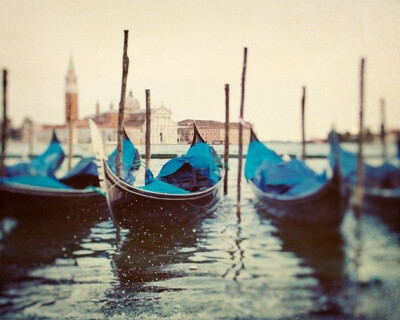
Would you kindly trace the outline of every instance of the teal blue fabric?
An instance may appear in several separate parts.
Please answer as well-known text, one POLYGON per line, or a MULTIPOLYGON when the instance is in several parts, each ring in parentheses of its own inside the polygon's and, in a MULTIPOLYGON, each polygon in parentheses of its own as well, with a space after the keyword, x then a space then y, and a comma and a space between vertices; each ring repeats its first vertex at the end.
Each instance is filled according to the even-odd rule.
POLYGON ((158 179, 156 179, 150 183, 140 187, 139 188, 144 190, 154 192, 168 194, 189 194, 190 192, 186 190, 176 187, 170 184, 158 179))
POLYGON ((180 188, 163 181, 157 178, 156 179, 150 169, 147 168, 145 172, 145 186, 138 187, 141 189, 148 191, 167 194, 186 194, 191 193, 188 191, 180 188))
POLYGON ((204 156, 208 158, 213 159, 213 161, 218 167, 222 167, 222 161, 221 159, 213 147, 204 142, 197 142, 197 143, 190 147, 186 154, 184 155, 187 157, 191 157, 204 156))
POLYGON ((179 172, 180 169, 186 164, 190 165, 193 169, 197 170, 202 175, 208 178, 210 182, 210 186, 215 185, 221 178, 221 170, 219 166, 221 164, 221 160, 212 147, 207 144, 202 142, 198 142, 189 149, 185 156, 175 158, 168 161, 162 168, 157 177, 161 179, 169 177, 175 178, 179 180, 180 176, 190 175, 192 173, 185 171, 179 172))
MULTIPOLYGON (((390 163, 386 162, 381 165, 374 166, 364 163, 364 186, 369 187, 400 188, 400 169, 390 163)), ((357 173, 358 157, 355 153, 345 150, 340 146, 339 141, 335 132, 331 132, 330 136, 335 138, 329 140, 330 144, 330 149, 329 160, 332 167, 338 162, 338 164, 341 174, 345 180, 353 184, 355 184, 357 180, 357 173)))
POLYGON ((265 161, 271 163, 284 163, 280 156, 277 155, 274 151, 267 148, 264 144, 257 140, 254 140, 249 145, 248 150, 246 158, 245 171, 245 176, 247 180, 252 180, 258 167, 265 161))
POLYGON ((59 168, 64 159, 65 155, 61 147, 61 145, 54 131, 52 140, 47 149, 40 155, 35 157, 28 163, 20 163, 6 168, 6 177, 27 176, 42 176, 55 177, 55 173, 59 168))
MULTIPOLYGON (((121 173, 121 177, 126 183, 133 184, 135 180, 133 173, 139 169, 141 161, 140 155, 138 151, 134 145, 130 140, 125 132, 124 135, 122 151, 122 160, 121 173)), ((111 170, 116 174, 116 167, 117 147, 109 156, 107 162, 111 170)))
POLYGON ((58 180, 67 185, 76 189, 83 189, 89 186, 96 187, 100 186, 99 185, 98 172, 95 157, 86 157, 88 158, 83 158, 65 175, 58 180))
POLYGON ((297 184, 293 185, 286 193, 286 195, 292 195, 294 196, 303 194, 307 193, 311 193, 321 188, 324 183, 324 181, 323 180, 313 179, 307 179, 303 181, 302 181, 297 184))
POLYGON ((65 155, 54 131, 52 140, 47 149, 41 155, 34 157, 30 163, 20 163, 13 166, 7 167, 7 178, 0 178, 0 183, 7 184, 19 184, 57 189, 83 189, 88 186, 98 186, 98 177, 97 168, 93 157, 87 158, 82 158, 65 176, 60 179, 55 178, 55 173, 59 168, 65 157, 65 155))
POLYGON ((249 145, 245 167, 245 175, 246 179, 252 181, 256 187, 265 192, 280 195, 297 196, 312 192, 319 189, 326 182, 326 173, 319 175, 316 173, 303 162, 295 159, 286 162, 273 151, 268 148, 262 143, 255 138, 249 145))
POLYGON ((19 176, 15 177, 7 177, 0 179, 0 184, 10 185, 17 184, 27 185, 37 187, 44 187, 46 188, 59 189, 69 190, 74 189, 60 182, 56 179, 51 177, 37 176, 19 176))
POLYGON ((261 183, 261 178, 263 184, 268 185, 281 185, 285 184, 289 185, 293 185, 301 183, 307 179, 320 180, 323 182, 324 178, 319 176, 312 170, 307 166, 303 162, 296 159, 293 159, 287 162, 275 163, 264 161, 259 165, 256 171, 254 181, 261 183))
POLYGON ((97 177, 98 175, 97 166, 94 157, 84 157, 69 171, 59 180, 69 179, 80 175, 88 175, 97 177))

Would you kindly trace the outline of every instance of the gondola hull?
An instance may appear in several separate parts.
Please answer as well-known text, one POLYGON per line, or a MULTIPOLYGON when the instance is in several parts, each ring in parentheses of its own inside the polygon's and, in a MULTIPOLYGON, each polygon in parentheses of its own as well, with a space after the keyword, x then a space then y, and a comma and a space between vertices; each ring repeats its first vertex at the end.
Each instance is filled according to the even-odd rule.
POLYGON ((0 185, 0 196, 1 216, 14 216, 27 219, 32 218, 45 218, 46 216, 63 215, 82 217, 83 219, 96 217, 105 219, 107 217, 106 212, 107 204, 106 199, 103 195, 96 191, 88 190, 61 190, 46 188, 33 187, 22 185, 0 185))
POLYGON ((373 214, 380 217, 385 221, 398 229, 400 228, 400 194, 399 189, 365 188, 364 191, 363 204, 362 208, 364 212, 368 213, 373 214))
POLYGON ((342 197, 339 185, 331 179, 315 192, 302 196, 285 196, 268 194, 259 189, 250 181, 251 185, 256 197, 258 207, 273 217, 296 223, 324 226, 336 228, 342 223, 347 201, 347 196, 342 197))
POLYGON ((113 219, 119 226, 127 229, 131 229, 142 226, 147 227, 157 227, 180 226, 200 220, 211 215, 219 199, 221 181, 214 186, 204 191, 187 194, 167 194, 150 192, 132 186, 119 179, 115 175, 110 169, 105 162, 105 177, 107 188, 107 196, 113 219))

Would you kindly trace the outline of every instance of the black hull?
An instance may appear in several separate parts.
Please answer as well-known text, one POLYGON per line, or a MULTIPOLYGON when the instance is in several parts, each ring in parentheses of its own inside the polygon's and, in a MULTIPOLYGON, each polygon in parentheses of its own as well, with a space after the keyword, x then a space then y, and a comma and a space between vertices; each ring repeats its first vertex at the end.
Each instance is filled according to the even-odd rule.
POLYGON ((16 187, 0 185, 0 196, 1 216, 9 216, 22 217, 27 219, 32 218, 43 217, 57 215, 63 216, 68 215, 72 217, 89 218, 97 217, 106 219, 105 209, 107 208, 106 198, 97 192, 84 190, 75 190, 67 192, 42 188, 16 187))
POLYGON ((383 220, 397 229, 400 230, 400 198, 399 193, 395 194, 393 190, 384 190, 376 188, 373 189, 367 188, 364 189, 363 206, 363 212, 364 212, 378 216, 383 220))
POLYGON ((277 196, 275 197, 261 191, 251 182, 250 182, 257 199, 258 207, 270 216, 290 222, 299 223, 309 225, 316 225, 337 228, 342 222, 346 206, 346 197, 342 197, 340 190, 339 185, 332 180, 330 180, 315 192, 301 197, 277 196))
POLYGON ((181 195, 175 194, 166 194, 150 192, 137 188, 125 183, 113 174, 105 162, 105 177, 107 188, 107 199, 109 203, 113 220, 120 226, 127 229, 133 229, 139 226, 161 228, 171 226, 180 226, 197 221, 211 215, 219 199, 219 192, 222 179, 218 184, 204 191, 181 195))

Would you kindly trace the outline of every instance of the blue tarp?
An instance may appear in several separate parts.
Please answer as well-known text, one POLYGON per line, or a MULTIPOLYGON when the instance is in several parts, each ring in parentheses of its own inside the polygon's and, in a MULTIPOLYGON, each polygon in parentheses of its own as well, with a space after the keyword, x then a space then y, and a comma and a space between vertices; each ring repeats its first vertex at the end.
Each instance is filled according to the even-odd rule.
POLYGON ((162 168, 155 179, 151 171, 147 169, 146 171, 145 184, 147 185, 139 188, 149 191, 168 194, 187 194, 191 191, 197 191, 205 187, 210 187, 216 184, 221 178, 220 166, 223 166, 220 158, 212 147, 205 143, 198 140, 192 145, 184 156, 169 160, 162 168), (182 181, 192 181, 197 179, 205 179, 207 183, 200 185, 200 184, 188 186, 188 190, 176 186, 181 186, 182 181))
POLYGON ((89 158, 82 158, 65 176, 60 179, 55 178, 55 172, 60 166, 65 157, 65 155, 54 131, 52 140, 48 148, 41 155, 37 156, 28 163, 20 163, 13 166, 7 167, 7 177, 0 179, 0 183, 9 184, 19 184, 58 189, 82 189, 91 186, 99 186, 97 168, 93 157, 89 158))
POLYGON ((53 176, 29 175, 23 175, 11 177, 0 178, 0 183, 7 184, 19 184, 58 189, 83 189, 87 187, 94 187, 99 185, 97 172, 97 168, 94 162, 94 158, 82 158, 78 164, 71 169, 65 176, 59 179, 53 176))
MULTIPOLYGON (((397 168, 392 164, 386 162, 378 166, 374 166, 364 163, 364 186, 369 187, 374 187, 395 188, 400 187, 400 169, 397 168)), ((355 153, 345 150, 340 147, 338 139, 330 140, 331 151, 329 155, 329 160, 332 166, 335 164, 335 152, 336 152, 339 164, 340 171, 345 180, 353 184, 355 184, 357 180, 357 169, 358 157, 355 153)))
POLYGON ((256 170, 255 175, 253 182, 262 180, 263 184, 268 185, 293 185, 298 184, 308 179, 312 179, 315 180, 320 178, 316 173, 307 166, 303 162, 296 159, 293 159, 287 162, 274 163, 263 161, 256 170))
POLYGON ((6 168, 6 177, 27 176, 43 176, 54 177, 56 171, 60 166, 64 159, 65 155, 62 149, 59 141, 56 136, 55 132, 53 132, 52 140, 48 148, 40 155, 35 157, 28 163, 20 163, 6 168))
POLYGON ((192 169, 196 170, 198 174, 208 179, 207 187, 215 185, 221 178, 221 170, 219 166, 222 163, 220 157, 215 152, 213 148, 206 143, 198 142, 188 150, 185 156, 175 158, 168 161, 162 168, 159 173, 158 178, 166 182, 174 183, 183 179, 190 178, 193 174, 192 169))
MULTIPOLYGON (((140 155, 138 151, 125 132, 124 133, 122 156, 121 177, 126 183, 133 184, 135 180, 135 178, 132 173, 138 170, 140 166, 141 160, 140 155)), ((117 147, 109 156, 107 162, 111 170, 116 174, 116 167, 117 147)))
POLYGON ((58 181, 56 178, 40 176, 17 176, 15 177, 9 177, 1 178, 0 180, 0 184, 20 184, 32 186, 37 187, 42 187, 56 189, 74 189, 58 181))
POLYGON ((94 157, 87 157, 81 159, 66 175, 59 179, 61 182, 74 188, 81 189, 90 186, 99 186, 98 173, 96 162, 94 157))
POLYGON ((283 161, 274 151, 267 148, 264 144, 257 140, 253 140, 250 144, 248 150, 245 167, 245 176, 247 180, 251 180, 259 189, 265 192, 282 195, 301 195, 318 189, 323 185, 326 180, 326 174, 318 175, 303 162, 298 160, 291 160, 287 162, 283 161))
POLYGON ((204 142, 197 142, 197 143, 191 146, 188 150, 185 155, 187 157, 195 157, 201 155, 210 158, 212 158, 214 162, 217 166, 222 167, 222 161, 221 159, 213 147, 204 142))
POLYGON ((253 140, 255 141, 250 142, 246 158, 245 172, 245 176, 247 180, 252 180, 257 169, 262 162, 277 163, 282 163, 284 162, 274 151, 267 148, 264 144, 257 140, 253 140))
POLYGON ((153 177, 153 176, 152 172, 148 169, 146 169, 145 184, 146 185, 139 188, 148 191, 167 194, 189 194, 190 192, 186 190, 176 187, 159 179, 153 177))
POLYGON ((98 176, 97 166, 95 162, 95 158, 93 157, 85 157, 80 160, 69 172, 61 178, 59 179, 62 180, 69 179, 79 175, 98 176))

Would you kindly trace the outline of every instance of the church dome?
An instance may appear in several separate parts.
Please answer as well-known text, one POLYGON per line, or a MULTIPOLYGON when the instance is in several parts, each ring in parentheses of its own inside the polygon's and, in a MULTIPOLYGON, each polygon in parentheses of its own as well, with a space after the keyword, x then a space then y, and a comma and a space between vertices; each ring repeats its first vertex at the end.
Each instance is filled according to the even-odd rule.
POLYGON ((125 105, 125 110, 130 111, 134 111, 140 109, 140 104, 139 100, 135 97, 133 96, 132 91, 130 91, 128 97, 126 98, 125 105))

